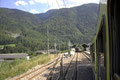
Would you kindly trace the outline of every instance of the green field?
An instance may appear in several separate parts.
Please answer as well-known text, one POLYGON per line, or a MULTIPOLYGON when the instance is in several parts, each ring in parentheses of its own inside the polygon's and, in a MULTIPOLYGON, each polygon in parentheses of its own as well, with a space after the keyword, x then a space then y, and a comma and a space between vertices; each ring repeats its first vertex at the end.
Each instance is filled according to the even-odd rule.
POLYGON ((17 45, 13 44, 7 44, 5 45, 0 45, 1 48, 4 48, 4 46, 8 46, 15 47, 17 45))

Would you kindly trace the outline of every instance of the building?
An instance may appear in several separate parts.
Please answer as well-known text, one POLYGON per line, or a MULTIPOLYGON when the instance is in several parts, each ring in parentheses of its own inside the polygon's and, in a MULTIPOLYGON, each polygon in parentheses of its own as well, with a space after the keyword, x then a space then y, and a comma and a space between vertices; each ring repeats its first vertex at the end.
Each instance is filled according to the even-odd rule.
POLYGON ((75 53, 75 48, 71 48, 70 53, 72 55, 76 54, 75 53))
POLYGON ((41 54, 47 54, 47 50, 39 50, 35 52, 36 55, 41 54))
POLYGON ((16 59, 27 58, 25 59, 29 60, 29 58, 28 54, 24 53, 13 53, 11 54, 0 54, 0 61, 7 61, 16 59))
MULTIPOLYGON (((41 54, 47 54, 48 52, 48 50, 39 50, 35 52, 36 55, 41 54)), ((49 50, 50 53, 54 53, 58 52, 58 50, 52 49, 49 50)))

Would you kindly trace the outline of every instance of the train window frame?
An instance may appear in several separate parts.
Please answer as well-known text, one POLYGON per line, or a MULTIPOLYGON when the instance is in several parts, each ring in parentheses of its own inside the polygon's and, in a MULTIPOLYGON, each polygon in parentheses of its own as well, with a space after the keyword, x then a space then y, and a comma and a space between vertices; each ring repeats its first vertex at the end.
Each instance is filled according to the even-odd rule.
POLYGON ((98 57, 99 55, 98 60, 101 60, 99 61, 98 62, 98 66, 99 64, 98 68, 100 72, 97 74, 100 74, 100 78, 104 80, 106 80, 106 54, 107 56, 106 51, 106 28, 105 15, 103 15, 102 18, 101 23, 97 37, 96 42, 96 46, 97 50, 96 50, 98 57), (103 63, 104 62, 103 64, 101 63, 102 59, 101 55, 103 54, 104 59, 103 63), (102 67, 103 65, 103 69, 102 67))
MULTIPOLYGON (((98 50, 101 51, 103 53, 104 53, 105 60, 104 61, 104 65, 106 68, 106 26, 105 19, 105 15, 102 16, 101 25, 100 24, 101 27, 98 34, 98 38, 99 38, 100 35, 99 34, 102 33, 103 41, 102 43, 104 44, 100 47, 103 47, 102 50, 98 50)), ((96 40, 98 41, 99 39, 96 40)), ((96 45, 97 45, 97 44, 96 43, 96 45)))

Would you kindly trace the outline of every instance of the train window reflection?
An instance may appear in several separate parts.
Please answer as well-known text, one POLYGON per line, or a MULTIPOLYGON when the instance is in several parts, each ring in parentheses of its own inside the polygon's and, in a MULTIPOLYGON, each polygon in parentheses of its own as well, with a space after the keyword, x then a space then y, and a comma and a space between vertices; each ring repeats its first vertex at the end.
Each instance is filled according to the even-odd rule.
POLYGON ((100 74, 99 78, 100 76, 101 80, 105 80, 107 78, 105 77, 106 71, 106 32, 105 27, 104 18, 101 24, 101 28, 98 35, 97 40, 97 49, 98 61, 99 65, 98 63, 99 67, 99 70, 100 74))

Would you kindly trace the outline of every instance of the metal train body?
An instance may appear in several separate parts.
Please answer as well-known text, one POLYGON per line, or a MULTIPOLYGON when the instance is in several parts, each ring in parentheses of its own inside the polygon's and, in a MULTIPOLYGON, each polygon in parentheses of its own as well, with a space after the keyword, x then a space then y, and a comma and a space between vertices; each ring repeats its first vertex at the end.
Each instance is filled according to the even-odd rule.
POLYGON ((100 3, 99 14, 97 26, 98 27, 96 35, 94 39, 91 43, 90 47, 90 51, 92 58, 93 69, 95 80, 120 80, 120 8, 118 0, 104 0, 100 1, 100 3))

